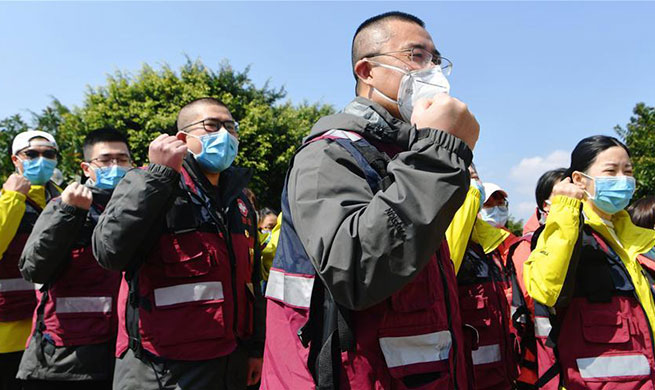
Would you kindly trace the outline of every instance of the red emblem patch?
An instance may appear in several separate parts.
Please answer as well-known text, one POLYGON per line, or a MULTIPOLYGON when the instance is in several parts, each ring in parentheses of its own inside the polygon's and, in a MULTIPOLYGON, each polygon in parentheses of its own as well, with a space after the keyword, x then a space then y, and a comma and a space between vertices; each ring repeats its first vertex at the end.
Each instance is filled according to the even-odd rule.
POLYGON ((238 206, 239 210, 244 217, 247 217, 248 213, 248 209, 244 202, 240 199, 237 199, 238 206))

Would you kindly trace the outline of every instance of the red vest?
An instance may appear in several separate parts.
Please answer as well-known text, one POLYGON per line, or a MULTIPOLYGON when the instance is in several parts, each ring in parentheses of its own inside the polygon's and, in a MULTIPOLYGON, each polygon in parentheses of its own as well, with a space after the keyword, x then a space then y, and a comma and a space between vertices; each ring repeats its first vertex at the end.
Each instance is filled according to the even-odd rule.
POLYGON ((123 280, 119 295, 119 328, 116 356, 121 356, 129 345, 128 328, 131 320, 125 311, 138 310, 138 331, 142 348, 153 355, 169 359, 195 361, 211 359, 226 355, 232 352, 236 346, 236 338, 248 338, 253 333, 253 316, 254 288, 260 288, 251 284, 253 268, 256 228, 252 220, 254 212, 245 197, 240 193, 226 216, 231 231, 230 238, 231 251, 226 242, 223 231, 219 232, 215 223, 197 202, 204 198, 184 169, 180 188, 177 194, 179 201, 167 212, 165 229, 157 244, 148 254, 132 281, 138 290, 130 293, 130 286, 123 280))
MULTIPOLYGON (((341 389, 367 390, 372 389, 468 389, 468 383, 462 324, 460 319, 456 277, 446 241, 444 239, 438 251, 415 279, 381 303, 362 311, 350 311, 351 328, 355 342, 354 350, 341 353, 341 389), (412 376, 428 378, 428 383, 418 387, 411 387, 412 376)), ((315 278, 315 271, 293 226, 285 186, 282 196, 283 221, 276 255, 267 286, 267 339, 265 348, 262 388, 267 390, 290 389, 313 389, 314 382, 307 365, 309 349, 304 347, 299 338, 299 330, 307 323, 315 278)), ((352 132, 330 131, 322 138, 331 138, 340 142, 367 142, 352 132)), ((360 156, 353 155, 368 175, 374 169, 360 156)), ((351 145, 345 145, 346 150, 352 153, 351 145)), ((367 181, 376 179, 367 176, 367 181)))
POLYGON ((561 367, 562 382, 567 390, 590 390, 613 389, 620 390, 655 389, 655 359, 653 355, 653 342, 652 331, 646 314, 638 299, 628 272, 620 258, 598 234, 585 228, 580 258, 575 275, 573 295, 567 306, 557 312, 559 335, 557 341, 558 357, 561 367))
POLYGON ((93 228, 101 211, 95 203, 91 208, 85 225, 80 235, 81 239, 71 251, 69 264, 51 285, 45 293, 37 292, 40 302, 35 311, 33 324, 57 346, 76 346, 102 343, 114 340, 117 326, 116 304, 121 277, 121 273, 105 270, 99 265, 93 255, 90 241, 93 228))
POLYGON ((23 279, 18 266, 20 257, 28 237, 42 209, 27 197, 26 203, 26 209, 21 221, 17 232, 0 260, 0 322, 5 322, 29 319, 31 317, 36 305, 36 297, 34 284, 28 282, 23 279))
POLYGON ((518 377, 518 370, 515 352, 516 339, 511 324, 510 304, 506 293, 511 287, 506 268, 498 250, 485 255, 480 245, 470 242, 457 277, 459 285, 459 297, 463 322, 474 327, 479 335, 478 349, 472 352, 472 361, 474 368, 476 389, 512 389, 514 380, 518 377))

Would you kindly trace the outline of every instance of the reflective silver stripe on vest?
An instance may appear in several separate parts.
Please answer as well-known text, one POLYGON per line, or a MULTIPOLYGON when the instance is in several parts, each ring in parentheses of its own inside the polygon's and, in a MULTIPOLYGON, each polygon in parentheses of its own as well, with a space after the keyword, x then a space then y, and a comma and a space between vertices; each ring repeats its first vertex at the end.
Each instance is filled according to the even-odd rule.
POLYGON ((647 356, 640 354, 636 355, 610 356, 604 356, 588 358, 583 358, 577 359, 577 364, 582 378, 586 379, 595 378, 617 377, 628 376, 649 376, 651 371, 647 356))
POLYGON ((0 292, 5 292, 26 291, 33 291, 35 288, 34 284, 25 280, 21 278, 17 278, 13 279, 0 279, 0 292))
POLYGON ((405 366, 412 364, 434 362, 448 359, 452 344, 452 337, 450 331, 441 331, 420 335, 400 337, 385 337, 379 339, 380 346, 384 355, 387 365, 390 368, 405 366))
POLYGON ((481 346, 476 350, 472 352, 472 360, 474 365, 478 365, 492 363, 501 361, 501 353, 499 344, 492 344, 494 345, 481 346))
POLYGON ((548 337, 551 331, 552 327, 549 318, 545 317, 535 317, 535 335, 538 337, 548 337))
POLYGON ((181 303, 192 302, 207 300, 219 300, 224 299, 222 282, 202 282, 200 283, 193 283, 160 288, 154 290, 155 300, 155 305, 158 307, 167 306, 181 303))
POLYGON ((265 293, 266 297, 282 301, 292 306, 303 308, 310 308, 312 290, 314 281, 313 277, 298 276, 290 274, 286 274, 279 270, 271 269, 265 293))
POLYGON ((56 313, 110 313, 112 308, 112 297, 56 297, 56 313))

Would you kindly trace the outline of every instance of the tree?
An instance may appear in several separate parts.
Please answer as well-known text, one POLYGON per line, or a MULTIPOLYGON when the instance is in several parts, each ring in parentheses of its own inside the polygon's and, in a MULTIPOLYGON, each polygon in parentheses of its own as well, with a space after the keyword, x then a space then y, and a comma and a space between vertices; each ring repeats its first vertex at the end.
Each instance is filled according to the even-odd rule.
POLYGON ((523 227, 524 223, 522 219, 518 219, 518 220, 514 217, 510 215, 506 224, 507 229, 511 232, 518 237, 522 236, 523 234, 523 227))
POLYGON ((632 163, 634 168, 634 174, 638 184, 634 199, 638 199, 644 196, 655 194, 655 108, 647 106, 643 103, 638 103, 633 110, 634 115, 630 118, 630 122, 623 128, 617 124, 614 129, 626 144, 630 150, 632 163))
MULTIPOLYGON (((259 204, 279 208, 281 192, 289 160, 296 148, 319 117, 335 112, 331 106, 305 103, 295 106, 289 102, 278 103, 286 94, 283 88, 273 89, 266 84, 260 88, 256 88, 248 76, 249 68, 241 72, 233 70, 228 63, 222 63, 217 72, 208 68, 199 61, 188 60, 177 72, 165 64, 158 71, 146 64, 135 75, 121 71, 108 76, 106 85, 88 89, 83 104, 70 110, 59 110, 61 117, 57 134, 58 142, 66 147, 59 164, 67 180, 79 173, 79 164, 82 159, 81 146, 86 133, 101 127, 111 126, 127 135, 136 165, 147 164, 148 144, 161 133, 176 134, 176 114, 183 105, 196 98, 208 96, 215 97, 226 103, 241 128, 239 150, 236 164, 254 169, 254 175, 249 187, 257 194, 259 204)), ((45 114, 40 120, 50 120, 45 114)))

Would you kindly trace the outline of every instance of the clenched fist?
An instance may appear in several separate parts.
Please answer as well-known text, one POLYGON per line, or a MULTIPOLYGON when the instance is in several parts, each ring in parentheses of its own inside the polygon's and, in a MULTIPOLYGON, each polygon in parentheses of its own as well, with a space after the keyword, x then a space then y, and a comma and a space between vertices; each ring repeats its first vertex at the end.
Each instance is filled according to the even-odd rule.
POLYGON ((31 187, 30 181, 23 176, 17 173, 13 173, 7 179, 3 186, 3 191, 13 191, 21 193, 27 195, 31 187))
POLYGON ((83 185, 78 183, 70 183, 65 189, 61 195, 62 202, 68 205, 73 206, 80 209, 89 210, 92 203, 93 198, 90 189, 83 185))
POLYGON ((464 103, 444 93, 440 93, 431 99, 421 99, 416 102, 412 115, 411 122, 418 128, 431 128, 438 129, 451 134, 459 138, 467 144, 472 151, 478 139, 480 127, 475 117, 464 103))
POLYGON ((179 172, 181 172, 183 160, 187 151, 187 147, 185 143, 174 136, 163 134, 151 142, 149 149, 149 159, 151 164, 165 165, 179 172))
POLYGON ((555 185, 552 190, 552 196, 561 195, 576 199, 582 200, 584 198, 585 194, 582 184, 572 183, 571 178, 567 177, 555 185))

